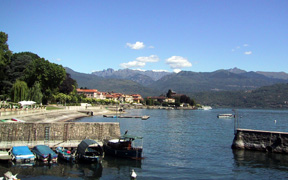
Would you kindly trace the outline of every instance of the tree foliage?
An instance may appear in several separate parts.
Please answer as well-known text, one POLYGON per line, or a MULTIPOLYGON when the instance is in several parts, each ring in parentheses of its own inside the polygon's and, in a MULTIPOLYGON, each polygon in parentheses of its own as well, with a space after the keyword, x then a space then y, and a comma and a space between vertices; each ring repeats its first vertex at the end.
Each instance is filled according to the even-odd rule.
POLYGON ((66 73, 66 77, 64 81, 61 84, 59 88, 59 92, 62 93, 68 94, 72 92, 75 86, 76 88, 77 86, 77 82, 73 79, 72 79, 70 74, 68 73, 66 73))
POLYGON ((8 35, 6 33, 2 32, 0 32, 0 95, 2 96, 1 99, 3 98, 4 99, 8 94, 12 84, 7 81, 8 79, 6 71, 7 66, 10 62, 10 59, 12 55, 12 53, 9 49, 9 47, 7 43, 8 39, 8 35))
POLYGON ((13 98, 14 102, 18 102, 23 100, 27 100, 29 92, 29 89, 26 83, 26 82, 18 80, 16 80, 16 81, 13 85, 12 91, 13 93, 13 98))
POLYGON ((31 62, 35 59, 41 58, 38 55, 30 52, 22 52, 20 53, 14 53, 11 58, 11 62, 8 66, 7 68, 7 72, 9 76, 9 81, 13 83, 17 80, 15 79, 21 79, 23 76, 24 75, 24 71, 31 62))
POLYGON ((35 82, 39 82, 42 90, 44 103, 46 104, 53 94, 57 93, 58 88, 65 78, 66 77, 66 73, 64 68, 60 65, 55 64, 48 61, 43 58, 37 58, 39 59, 34 59, 27 67, 24 72, 24 79, 27 83, 29 87, 32 87, 35 82))
POLYGON ((31 89, 30 88, 29 96, 29 100, 36 101, 34 102, 41 104, 39 103, 43 103, 42 102, 43 95, 41 91, 41 86, 39 82, 35 82, 35 83, 31 89))

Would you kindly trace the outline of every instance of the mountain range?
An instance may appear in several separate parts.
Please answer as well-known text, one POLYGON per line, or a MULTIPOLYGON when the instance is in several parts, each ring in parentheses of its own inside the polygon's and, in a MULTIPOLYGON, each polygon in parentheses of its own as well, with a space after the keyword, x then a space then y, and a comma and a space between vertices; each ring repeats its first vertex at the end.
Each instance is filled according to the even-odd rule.
MULTIPOLYGON (((210 92, 235 91, 242 91, 253 90, 265 86, 273 85, 279 83, 288 83, 288 74, 284 72, 267 72, 259 71, 255 72, 251 71, 249 72, 236 68, 224 70, 224 69, 211 72, 202 72, 182 71, 178 73, 165 72, 145 71, 126 69, 117 70, 117 71, 110 68, 102 71, 98 71, 88 74, 76 72, 69 68, 65 68, 67 73, 69 73, 73 79, 77 81, 79 87, 86 87, 90 89, 98 89, 99 91, 110 92, 116 92, 128 94, 140 94, 144 97, 151 96, 157 96, 167 93, 169 89, 173 90, 180 94, 185 94, 193 98, 197 93, 210 92)), ((201 102, 201 99, 197 100, 201 102)))

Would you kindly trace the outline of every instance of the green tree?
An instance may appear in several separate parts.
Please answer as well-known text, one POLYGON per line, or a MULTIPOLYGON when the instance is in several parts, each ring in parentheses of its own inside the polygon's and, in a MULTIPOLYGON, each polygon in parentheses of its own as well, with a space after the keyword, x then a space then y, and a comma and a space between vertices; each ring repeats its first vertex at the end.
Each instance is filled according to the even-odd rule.
POLYGON ((17 80, 16 79, 22 78, 24 74, 24 71, 31 62, 35 59, 41 58, 38 55, 30 52, 20 52, 22 53, 17 53, 13 54, 11 58, 11 62, 7 68, 7 72, 9 77, 9 81, 13 83, 17 80))
POLYGON ((24 79, 27 83, 29 87, 32 87, 35 82, 37 81, 40 83, 43 95, 43 100, 41 101, 45 104, 50 100, 52 99, 53 95, 53 94, 57 94, 58 90, 58 88, 65 78, 66 77, 66 73, 64 68, 60 65, 55 64, 48 61, 43 58, 37 58, 39 59, 34 59, 27 67, 24 72, 24 79))
POLYGON ((78 86, 76 80, 72 79, 70 74, 68 73, 66 73, 66 75, 65 79, 61 84, 59 88, 59 92, 67 94, 71 93, 73 91, 74 87, 77 87, 78 86))
POLYGON ((9 47, 7 43, 8 39, 8 35, 6 33, 2 32, 0 32, 0 95, 3 97, 0 97, 0 99, 4 99, 7 95, 8 96, 10 90, 12 86, 12 84, 8 81, 8 77, 6 71, 8 64, 9 66, 11 55, 12 57, 12 53, 9 49, 9 47))
POLYGON ((172 96, 172 91, 173 90, 169 89, 166 95, 167 98, 171 98, 172 96))
POLYGON ((31 89, 30 88, 29 98, 30 100, 35 101, 35 102, 41 104, 39 103, 43 103, 42 102, 43 95, 41 91, 41 86, 39 82, 35 82, 35 83, 31 89))
POLYGON ((16 102, 22 101, 23 100, 27 100, 29 93, 29 89, 26 83, 26 82, 18 80, 15 80, 17 81, 13 84, 12 93, 13 101, 16 102))

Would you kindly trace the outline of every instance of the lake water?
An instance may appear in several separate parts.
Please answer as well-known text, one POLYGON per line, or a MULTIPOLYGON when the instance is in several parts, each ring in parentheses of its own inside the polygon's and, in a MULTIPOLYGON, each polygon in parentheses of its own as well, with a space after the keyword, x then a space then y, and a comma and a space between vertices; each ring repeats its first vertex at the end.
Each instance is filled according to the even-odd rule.
MULTIPOLYGON (((80 119, 81 122, 120 122, 121 134, 128 130, 130 134, 144 137, 143 145, 144 149, 143 153, 144 159, 140 161, 105 157, 101 166, 97 164, 88 165, 86 164, 72 164, 60 162, 52 166, 46 166, 39 164, 32 167, 14 166, 1 164, 0 174, 8 170, 19 174, 17 178, 24 179, 96 179, 106 180, 111 179, 129 179, 129 174, 132 169, 136 171, 138 180, 145 179, 246 179, 288 179, 288 155, 280 154, 271 154, 263 152, 232 150, 231 146, 234 136, 234 119, 218 119, 216 114, 223 113, 233 113, 231 109, 215 109, 206 111, 200 110, 131 110, 127 111, 126 115, 134 115, 136 116, 149 115, 151 119, 145 120, 138 119, 110 118, 104 118, 100 116, 96 116, 80 119)), ((239 124, 240 128, 263 130, 281 131, 288 132, 288 110, 261 110, 237 109, 239 124)))

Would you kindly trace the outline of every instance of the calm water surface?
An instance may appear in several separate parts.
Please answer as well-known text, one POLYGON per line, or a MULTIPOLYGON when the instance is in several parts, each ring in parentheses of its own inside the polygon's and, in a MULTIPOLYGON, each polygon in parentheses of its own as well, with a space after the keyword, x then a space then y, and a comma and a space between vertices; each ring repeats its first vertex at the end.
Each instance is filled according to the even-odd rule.
MULTIPOLYGON (((136 171, 138 180, 145 179, 288 179, 288 155, 276 154, 271 154, 263 152, 243 151, 232 151, 231 146, 234 136, 234 119, 217 119, 217 114, 222 113, 233 113, 231 109, 214 109, 209 111, 195 110, 130 110, 125 114, 139 116, 148 114, 151 118, 145 121, 138 119, 126 119, 104 118, 100 116, 96 116, 80 119, 79 122, 120 122, 121 135, 127 130, 132 134, 144 137, 144 155, 145 159, 141 161, 130 160, 105 157, 101 166, 94 164, 90 165, 82 164, 72 164, 60 162, 52 166, 45 166, 41 164, 37 164, 32 167, 24 167, 1 164, 0 174, 8 170, 19 174, 17 178, 26 179, 98 179, 104 180, 109 179, 129 179, 129 172, 133 169, 136 171)), ((242 128, 264 130, 281 131, 288 132, 288 110, 259 110, 241 109, 237 110, 239 118, 239 127, 242 128)))

